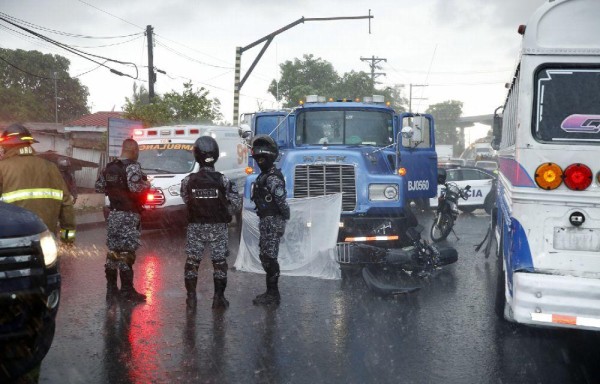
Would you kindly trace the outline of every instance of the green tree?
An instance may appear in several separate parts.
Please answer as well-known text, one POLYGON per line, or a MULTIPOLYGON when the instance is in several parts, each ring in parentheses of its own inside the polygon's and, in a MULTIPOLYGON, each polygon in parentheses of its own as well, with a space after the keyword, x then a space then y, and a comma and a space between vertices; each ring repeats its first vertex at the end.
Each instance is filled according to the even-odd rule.
POLYGON ((459 118, 461 117, 463 104, 462 102, 455 100, 449 100, 441 103, 429 105, 431 106, 425 111, 433 116, 435 124, 435 136, 437 144, 452 144, 454 149, 455 154, 460 153, 464 148, 464 136, 459 134, 461 131, 458 127, 459 118))
POLYGON ((297 105, 299 100, 303 99, 307 95, 313 94, 324 95, 331 95, 339 81, 339 76, 335 71, 332 64, 320 58, 316 58, 311 54, 305 54, 302 61, 297 58, 292 62, 288 60, 280 65, 281 73, 281 78, 278 84, 274 79, 267 90, 275 97, 284 101, 284 107, 292 107, 297 105))
POLYGON ((87 100, 89 93, 88 88, 80 83, 79 79, 71 78, 69 74, 70 61, 66 58, 59 55, 44 54, 38 51, 13 50, 0 48, 0 119, 6 121, 55 121, 57 108, 59 122, 67 121, 88 113, 87 100))
POLYGON ((397 85, 373 92, 373 81, 368 73, 361 71, 351 71, 339 76, 332 64, 320 58, 315 58, 310 54, 304 54, 303 60, 297 59, 280 64, 280 81, 273 80, 267 90, 279 101, 283 101, 283 106, 288 108, 298 105, 298 101, 303 99, 308 95, 319 95, 336 99, 347 98, 360 98, 374 94, 384 95, 386 100, 392 100, 392 107, 399 112, 406 111, 407 100, 401 96, 402 85, 397 85))
POLYGON ((134 86, 132 99, 126 97, 126 103, 123 108, 125 114, 125 118, 129 119, 142 121, 144 126, 148 127, 181 123, 214 123, 215 120, 222 119, 222 115, 220 112, 220 103, 218 99, 208 99, 209 92, 202 87, 194 91, 192 82, 183 83, 184 89, 181 94, 173 91, 165 94, 163 96, 155 95, 153 103, 147 103, 147 92, 142 85, 138 91, 136 86, 134 86))

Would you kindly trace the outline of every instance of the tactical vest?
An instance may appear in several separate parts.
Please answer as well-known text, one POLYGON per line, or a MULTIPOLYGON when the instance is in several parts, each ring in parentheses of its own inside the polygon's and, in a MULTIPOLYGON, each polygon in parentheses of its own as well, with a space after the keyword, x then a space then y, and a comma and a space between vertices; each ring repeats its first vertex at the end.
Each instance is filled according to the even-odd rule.
POLYGON ((190 223, 228 223, 233 219, 228 208, 229 203, 227 199, 225 187, 222 182, 222 176, 221 172, 201 170, 199 172, 190 174, 187 186, 187 192, 189 197, 188 212, 188 219, 190 223))
POLYGON ((285 181, 283 175, 279 169, 275 168, 274 172, 261 173, 254 184, 251 199, 255 202, 258 217, 263 218, 261 217, 280 215, 281 211, 275 201, 274 197, 268 189, 267 186, 267 178, 273 175, 279 178, 284 184, 285 189, 285 181))
POLYGON ((139 193, 130 192, 128 187, 126 167, 134 162, 128 159, 124 160, 117 159, 107 164, 103 174, 106 184, 106 193, 110 202, 110 209, 132 212, 142 212, 142 207, 141 194, 139 193))

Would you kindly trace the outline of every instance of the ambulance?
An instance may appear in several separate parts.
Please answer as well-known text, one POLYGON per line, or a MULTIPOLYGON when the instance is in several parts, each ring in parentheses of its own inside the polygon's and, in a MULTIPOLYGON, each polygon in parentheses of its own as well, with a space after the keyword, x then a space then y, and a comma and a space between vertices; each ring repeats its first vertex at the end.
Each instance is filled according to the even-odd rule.
MULTIPOLYGON (((199 165, 195 160, 193 154, 193 145, 200 136, 212 136, 218 142, 220 153, 215 169, 221 172, 237 185, 239 190, 243 191, 246 176, 245 169, 248 163, 248 147, 240 136, 237 127, 208 125, 175 125, 134 130, 133 138, 139 143, 139 159, 143 172, 147 175, 152 187, 145 198, 142 215, 142 229, 151 229, 179 227, 187 224, 187 213, 185 205, 180 195, 181 181, 190 173, 198 171, 199 165)), ((241 222, 240 218, 236 217, 237 223, 241 222)))

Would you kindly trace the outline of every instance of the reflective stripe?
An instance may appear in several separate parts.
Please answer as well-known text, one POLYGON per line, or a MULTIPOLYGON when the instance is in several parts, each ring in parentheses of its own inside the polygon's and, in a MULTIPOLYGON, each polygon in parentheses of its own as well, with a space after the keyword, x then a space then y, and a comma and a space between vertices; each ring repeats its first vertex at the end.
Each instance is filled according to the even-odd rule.
POLYGON ((573 316, 553 314, 539 313, 531 313, 531 317, 533 321, 562 324, 578 326, 584 326, 591 327, 600 328, 600 319, 596 318, 583 317, 579 316, 573 316))
POLYGON ((376 241, 385 241, 398 240, 400 236, 394 235, 390 236, 381 236, 359 237, 349 237, 345 238, 344 242, 355 242, 376 241))
POLYGON ((23 189, 5 193, 4 192, 0 198, 0 200, 8 203, 12 203, 17 201, 33 199, 46 199, 63 200, 63 192, 62 190, 46 188, 38 188, 36 189, 23 189))

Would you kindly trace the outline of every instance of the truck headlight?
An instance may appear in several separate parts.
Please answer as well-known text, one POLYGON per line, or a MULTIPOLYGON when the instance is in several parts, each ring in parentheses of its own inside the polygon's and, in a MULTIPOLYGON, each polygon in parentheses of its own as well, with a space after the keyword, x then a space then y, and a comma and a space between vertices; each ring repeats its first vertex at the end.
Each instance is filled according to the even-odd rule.
POLYGON ((180 194, 181 184, 177 184, 169 187, 168 188, 168 192, 173 196, 179 196, 180 194))
POLYGON ((58 257, 58 249, 56 241, 53 235, 48 231, 46 231, 41 234, 40 241, 40 245, 43 253, 45 265, 46 267, 50 267, 54 265, 57 261, 58 257))
POLYGON ((398 186, 395 184, 369 184, 369 200, 374 201, 398 201, 398 186))

